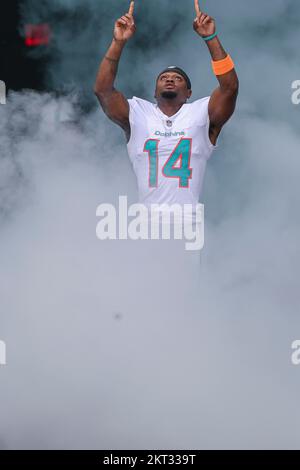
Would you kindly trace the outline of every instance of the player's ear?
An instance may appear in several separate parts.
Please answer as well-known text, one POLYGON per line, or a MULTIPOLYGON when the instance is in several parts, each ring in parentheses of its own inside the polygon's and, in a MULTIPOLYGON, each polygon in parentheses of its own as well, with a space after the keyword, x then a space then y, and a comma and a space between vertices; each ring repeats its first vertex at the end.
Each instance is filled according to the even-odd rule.
POLYGON ((188 90, 188 100, 192 95, 192 90, 188 90))

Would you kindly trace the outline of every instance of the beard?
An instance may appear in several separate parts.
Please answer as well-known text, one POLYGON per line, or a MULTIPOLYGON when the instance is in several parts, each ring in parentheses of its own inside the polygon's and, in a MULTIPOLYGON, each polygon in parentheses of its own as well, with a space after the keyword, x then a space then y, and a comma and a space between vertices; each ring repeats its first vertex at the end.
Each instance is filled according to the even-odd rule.
POLYGON ((173 91, 165 91, 161 93, 161 97, 167 99, 175 99, 177 97, 177 93, 173 91))

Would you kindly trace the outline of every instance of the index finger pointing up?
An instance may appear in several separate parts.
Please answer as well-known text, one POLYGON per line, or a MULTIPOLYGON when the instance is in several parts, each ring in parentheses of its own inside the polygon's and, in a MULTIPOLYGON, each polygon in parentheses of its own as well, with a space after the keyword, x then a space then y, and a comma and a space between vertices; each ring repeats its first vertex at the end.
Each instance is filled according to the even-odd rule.
POLYGON ((134 11, 134 1, 131 1, 128 13, 131 15, 133 15, 134 11))
POLYGON ((194 0, 196 13, 197 17, 201 15, 201 13, 199 5, 199 0, 194 0))

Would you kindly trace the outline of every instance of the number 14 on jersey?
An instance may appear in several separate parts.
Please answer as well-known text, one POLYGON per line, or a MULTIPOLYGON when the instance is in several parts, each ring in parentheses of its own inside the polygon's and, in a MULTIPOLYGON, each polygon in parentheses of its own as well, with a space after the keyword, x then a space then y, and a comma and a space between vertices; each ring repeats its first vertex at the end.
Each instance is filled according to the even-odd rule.
MULTIPOLYGON (((179 187, 185 188, 189 188, 189 181, 192 176, 192 168, 190 168, 190 163, 192 144, 192 139, 182 138, 162 168, 162 174, 168 178, 178 178, 179 187), (181 164, 178 166, 178 161, 181 164)), ((159 149, 159 144, 160 140, 154 139, 150 139, 145 142, 144 151, 148 152, 149 160, 149 186, 153 188, 158 186, 159 149)))

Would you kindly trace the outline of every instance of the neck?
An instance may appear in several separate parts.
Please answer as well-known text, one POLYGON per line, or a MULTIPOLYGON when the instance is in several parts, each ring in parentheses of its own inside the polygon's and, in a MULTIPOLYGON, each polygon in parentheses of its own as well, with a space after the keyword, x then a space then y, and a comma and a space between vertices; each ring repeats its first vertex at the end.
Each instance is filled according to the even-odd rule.
POLYGON ((175 100, 172 100, 164 98, 160 98, 157 100, 157 104, 160 110, 166 115, 170 117, 171 116, 177 113, 179 110, 185 103, 179 102, 175 100))

